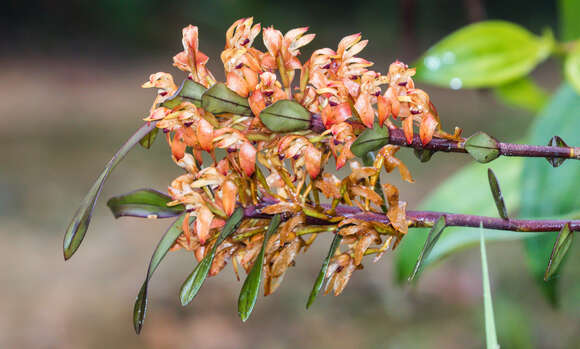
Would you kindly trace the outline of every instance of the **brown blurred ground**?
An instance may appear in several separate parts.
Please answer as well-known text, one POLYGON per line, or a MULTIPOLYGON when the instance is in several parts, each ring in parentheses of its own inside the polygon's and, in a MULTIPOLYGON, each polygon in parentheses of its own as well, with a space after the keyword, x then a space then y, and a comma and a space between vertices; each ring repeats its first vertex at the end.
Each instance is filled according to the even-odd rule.
MULTIPOLYGON (((150 152, 137 147, 113 173, 104 190, 83 246, 71 260, 65 263, 61 252, 62 234, 82 197, 111 155, 140 123, 152 100, 153 92, 138 87, 152 73, 160 70, 173 71, 168 57, 120 61, 101 59, 50 58, 39 55, 25 59, 5 58, 0 62, 0 116, 0 257, 0 348, 356 348, 481 348, 484 339, 479 256, 478 249, 465 250, 428 271, 415 289, 395 285, 392 280, 392 257, 386 255, 379 263, 365 262, 365 270, 356 273, 343 295, 320 297, 308 313, 303 307, 329 242, 319 240, 288 274, 279 291, 269 298, 260 298, 251 319, 243 324, 237 316, 236 302, 240 285, 230 270, 208 281, 192 305, 182 309, 177 296, 182 281, 193 267, 193 257, 181 251, 168 256, 152 280, 149 312, 142 336, 135 336, 131 324, 132 306, 153 249, 169 221, 113 220, 104 203, 109 196, 145 186, 163 190, 179 171, 170 161, 166 145, 159 139, 150 152)), ((558 312, 547 306, 525 269, 521 247, 517 242, 488 246, 499 332, 515 328, 517 343, 510 347, 571 348, 580 341, 579 288, 565 278, 562 307, 558 312)), ((503 139, 515 140, 523 135, 532 117, 498 105, 489 94, 471 91, 453 91, 426 87, 438 107, 447 128, 460 124, 467 134, 483 128, 503 139)), ((418 183, 401 187, 402 195, 414 208, 431 189, 468 160, 452 155, 437 154, 428 165, 420 165, 410 152, 402 151, 418 183)), ((538 74, 542 82, 554 87, 556 69, 547 67, 538 74)), ((579 269, 577 248, 566 267, 579 269)), ((386 67, 388 60, 378 56, 377 66, 386 67)), ((207 49, 209 56, 217 57, 218 49, 207 49)), ((399 184, 397 175, 388 178, 399 184)))

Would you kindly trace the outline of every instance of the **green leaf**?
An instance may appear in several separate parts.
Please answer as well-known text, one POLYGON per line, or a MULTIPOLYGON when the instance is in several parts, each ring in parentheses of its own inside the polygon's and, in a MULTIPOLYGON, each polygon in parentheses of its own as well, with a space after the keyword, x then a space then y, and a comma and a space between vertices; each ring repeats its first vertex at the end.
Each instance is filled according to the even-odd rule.
POLYGON ((155 128, 156 122, 151 122, 143 125, 132 135, 107 164, 83 200, 76 212, 65 233, 63 244, 64 259, 67 260, 74 254, 79 247, 87 231, 95 204, 101 192, 104 183, 113 169, 142 138, 155 128))
POLYGON ((256 259, 242 287, 238 301, 238 312, 241 318, 244 322, 248 319, 256 303, 262 278, 262 272, 265 249, 269 240, 273 233, 277 230, 281 220, 280 215, 274 215, 271 219, 270 224, 264 238, 263 244, 259 254, 256 259))
POLYGON ((498 142, 493 138, 487 134, 483 132, 477 132, 466 140, 464 146, 467 151, 472 157, 472 158, 481 163, 486 163, 496 159, 499 155, 498 142))
POLYGON ((362 158, 366 154, 370 152, 378 150, 389 142, 389 131, 387 127, 380 127, 376 123, 373 128, 367 128, 359 135, 355 141, 351 146, 351 150, 357 157, 362 158))
MULTIPOLYGON (((563 140, 563 139, 558 136, 553 136, 548 143, 548 146, 557 147, 568 147, 568 146, 563 140)), ((545 159, 555 168, 560 166, 567 159, 563 158, 560 158, 556 157, 552 158, 549 157, 545 159)))
MULTIPOLYGON (((433 191, 420 205, 418 209, 483 215, 487 216, 494 215, 497 211, 489 194, 488 180, 484 174, 486 166, 478 163, 472 163, 450 177, 433 191)), ((427 259, 423 261, 423 268, 440 260, 457 250, 479 244, 479 234, 478 229, 459 227, 447 227, 427 259)), ((397 282, 404 282, 412 272, 425 241, 428 233, 428 229, 413 229, 405 237, 395 251, 396 257, 395 261, 397 282)), ((509 201, 513 210, 517 211, 520 199, 521 177, 523 165, 522 158, 505 158, 498 159, 488 166, 501 176, 502 180, 504 198, 509 201)), ((533 237, 537 234, 492 230, 484 229, 487 241, 499 241, 533 237)))
POLYGON ((580 2, 576 0, 558 0, 559 15, 559 19, 561 35, 561 39, 564 41, 569 41, 574 40, 580 38, 580 21, 578 21, 578 15, 580 12, 580 2))
MULTIPOLYGON (((580 206, 580 198, 577 194, 580 190, 580 161, 569 161, 561 165, 558 169, 554 169, 547 162, 532 158, 525 158, 524 163, 524 170, 521 177, 522 189, 520 215, 524 218, 531 218, 553 216, 560 216, 577 211, 580 206)), ((530 144, 541 144, 556 134, 565 139, 578 139, 578 131, 580 127, 580 119, 576 111, 580 110, 580 96, 568 84, 564 84, 555 94, 550 103, 538 117, 531 128, 530 139, 530 144)), ((552 247, 557 239, 557 233, 547 233, 524 241, 529 268, 544 293, 552 304, 556 305, 558 301, 557 287, 559 278, 554 277, 544 283, 546 263, 552 251, 552 247)))
POLYGON ((556 273, 561 263, 564 259, 573 241, 573 234, 570 229, 569 224, 566 224, 562 229, 558 235, 556 242, 554 245, 549 261, 548 266, 544 275, 544 280, 546 281, 552 278, 556 273))
POLYGON ((414 155, 423 163, 427 162, 430 160, 434 153, 432 150, 426 149, 419 149, 415 148, 414 151, 414 155))
POLYGON ((334 255, 342 239, 342 235, 336 232, 331 243, 328 253, 324 260, 320 271, 313 286, 312 290, 310 294, 307 302, 306 309, 310 307, 316 298, 320 291, 327 271, 330 260, 334 255))
POLYGON ((207 91, 206 87, 200 84, 189 79, 185 79, 182 83, 178 90, 172 96, 162 103, 162 106, 172 109, 184 101, 184 100, 190 102, 198 107, 202 107, 202 95, 207 91))
POLYGON ((309 111, 296 101, 286 100, 280 100, 275 103, 267 107, 261 111, 259 118, 268 129, 274 132, 289 132, 309 129, 311 121, 311 115, 309 111))
MULTIPOLYGON (((134 329, 138 335, 141 331, 146 313, 148 300, 147 299, 149 281, 160 263, 176 240, 182 232, 182 226, 185 214, 181 214, 177 219, 169 228, 165 233, 159 242, 151 258, 145 280, 141 287, 134 305, 133 316, 133 321, 134 329)), ((189 225, 195 220, 195 217, 190 217, 189 225)))
POLYGON ((446 226, 446 220, 443 214, 436 222, 433 226, 429 232, 426 239, 425 244, 418 258, 412 273, 407 280, 412 281, 421 268, 424 260, 427 259, 431 251, 437 242, 444 230, 446 226))
POLYGON ((483 227, 480 225, 480 250, 481 254, 482 276, 483 291, 484 311, 485 322, 486 344, 486 349, 499 349, 500 347, 497 340, 497 336, 495 326, 492 297, 489 276, 485 244, 484 233, 483 227))
POLYGON ((146 149, 150 149, 154 142, 157 136, 159 129, 155 128, 146 135, 139 141, 139 144, 146 149))
POLYGON ((495 87, 527 75, 535 66, 548 57, 551 52, 554 41, 551 33, 539 37, 534 35, 521 26, 505 21, 485 21, 469 25, 454 32, 429 49, 416 65, 417 69, 416 78, 422 81, 455 89, 463 87, 470 88, 495 87))
POLYGON ((223 83, 217 83, 213 86, 202 95, 202 106, 205 111, 216 114, 230 113, 240 115, 251 115, 252 113, 247 99, 240 96, 230 89, 223 83))
POLYGON ((174 217, 182 213, 185 209, 184 205, 166 206, 169 202, 173 201, 172 198, 158 191, 151 189, 140 189, 131 192, 110 198, 107 202, 107 206, 109 207, 116 218, 127 216, 143 218, 165 218, 174 217))
POLYGON ((580 93, 580 45, 576 43, 576 48, 570 53, 566 56, 564 64, 564 70, 565 76, 567 80, 574 88, 579 95, 580 93))
POLYGON ((488 177, 491 191, 499 214, 501 218, 506 220, 509 219, 506 206, 503 197, 497 178, 491 168, 488 168, 488 177))
POLYGON ((548 101, 549 97, 548 93, 535 83, 531 78, 525 77, 505 83, 493 89, 497 98, 501 100, 506 105, 519 108, 536 113, 542 109, 548 101))
POLYGON ((182 285, 180 292, 180 299, 183 307, 191 302, 198 292, 206 278, 213 262, 218 246, 222 244, 230 235, 236 231, 244 216, 244 208, 238 207, 228 219, 217 240, 212 249, 197 265, 182 285))

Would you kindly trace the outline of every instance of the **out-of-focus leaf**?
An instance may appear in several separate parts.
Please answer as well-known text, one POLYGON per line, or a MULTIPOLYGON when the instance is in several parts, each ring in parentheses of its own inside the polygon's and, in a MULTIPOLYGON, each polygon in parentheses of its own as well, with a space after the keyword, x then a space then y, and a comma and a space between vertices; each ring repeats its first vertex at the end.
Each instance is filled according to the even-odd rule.
MULTIPOLYGON (((520 215, 524 218, 531 218, 564 215, 578 210, 580 206, 580 197, 578 193, 580 189, 580 161, 568 161, 556 169, 546 162, 533 158, 525 158, 521 179, 522 187, 520 215)), ((580 127, 580 96, 568 84, 564 84, 556 93, 549 104, 532 125, 529 144, 540 144, 554 135, 558 135, 565 139, 578 139, 578 131, 580 127)), ((557 233, 549 233, 525 240, 525 244, 528 264, 532 273, 550 302, 554 305, 558 303, 557 290, 558 277, 554 277, 544 283, 544 277, 546 265, 557 237, 557 233)))
POLYGON ((198 292, 206 278, 213 262, 218 246, 222 244, 230 235, 236 231, 244 215, 244 208, 238 207, 232 214, 227 221, 211 251, 200 261, 182 285, 180 292, 180 299, 183 307, 191 302, 198 292))
MULTIPOLYGON (((420 205, 419 209, 491 216, 497 213, 493 201, 489 194, 488 181, 485 175, 486 166, 478 163, 474 163, 467 166, 449 178, 435 189, 420 205)), ((475 245, 479 243, 479 233, 477 229, 458 227, 447 227, 427 259, 423 263, 423 268, 440 260, 456 250, 475 245)), ((395 269, 398 282, 405 282, 411 273, 428 235, 428 229, 412 229, 404 238, 396 251, 395 269)), ((504 198, 509 201, 513 210, 517 211, 519 206, 521 186, 520 178, 524 161, 520 158, 505 158, 498 159, 489 165, 502 179, 504 198)), ((534 236, 536 234, 510 232, 484 229, 486 241, 511 240, 534 236)))
POLYGON ((428 234, 423 248, 416 263, 412 273, 409 277, 409 281, 413 280, 421 268, 425 259, 427 259, 431 251, 437 242, 446 227, 446 223, 445 216, 441 216, 436 222, 431 229, 428 234))
POLYGON ((454 32, 429 49, 416 65, 417 69, 416 79, 442 86, 458 89, 463 87, 470 88, 495 87, 526 75, 539 63, 548 57, 551 52, 554 40, 551 33, 539 37, 534 35, 524 28, 513 23, 502 21, 485 21, 469 25, 454 32))
MULTIPOLYGON (((165 233, 159 242, 151 258, 147 272, 146 278, 141 287, 134 305, 133 316, 133 321, 134 329, 138 335, 141 331, 146 313, 148 300, 147 301, 148 285, 152 275, 171 247, 182 232, 182 226, 185 214, 182 214, 169 228, 165 233)), ((196 218, 191 216, 189 224, 191 224, 196 218)))
POLYGON ((484 234, 483 227, 480 225, 480 250, 481 254, 482 276, 483 291, 484 311, 485 324, 486 342, 486 349, 500 349, 497 339, 495 324, 493 306, 489 275, 486 252, 484 234))
POLYGON ((387 127, 381 127, 375 124, 373 128, 367 128, 359 135, 355 141, 351 146, 350 150, 357 156, 361 159, 367 153, 375 151, 379 149, 388 143, 389 139, 389 132, 387 127))
POLYGON ((525 77, 505 83, 499 86, 494 89, 495 96, 505 104, 510 106, 524 109, 534 113, 536 113, 544 107, 549 98, 548 94, 530 78, 525 77))
POLYGON ((254 263, 251 270, 247 276, 240 293, 238 301, 238 312, 242 321, 246 321, 249 317, 256 303, 262 278, 262 272, 265 249, 268 242, 273 233, 277 230, 280 223, 280 215, 274 215, 271 219, 271 221, 267 231, 264 237, 264 241, 261 250, 254 263))
POLYGON ((491 191, 500 217, 506 220, 509 219, 506 206, 503 197, 497 178, 490 167, 488 170, 488 177, 491 191))
POLYGON ((64 259, 67 260, 76 252, 84 238, 90 222, 95 204, 101 192, 104 183, 112 170, 139 141, 148 133, 155 128, 155 122, 151 122, 143 125, 132 135, 107 164, 83 200, 76 212, 65 233, 63 244, 64 259))
POLYGON ((150 149, 154 142, 157 136, 159 130, 158 128, 154 128, 154 129, 144 136, 139 142, 140 145, 146 149, 150 149))
POLYGON ((320 271, 313 286, 312 290, 309 296, 306 307, 308 309, 312 304, 316 298, 322 287, 323 282, 327 271, 330 260, 334 255, 342 239, 342 235, 335 233, 332 241, 327 255, 324 260, 320 271))
POLYGON ((259 117, 263 124, 270 130, 276 132, 288 132, 308 129, 310 127, 311 115, 309 111, 296 101, 286 100, 280 100, 262 110, 259 117))
POLYGON ((567 80, 575 89, 577 94, 580 94, 580 44, 577 44, 576 48, 570 53, 566 57, 564 65, 564 70, 565 76, 567 80))
POLYGON ((107 202, 107 206, 109 207, 116 218, 127 216, 143 218, 165 218, 174 217, 182 213, 186 209, 182 204, 170 207, 166 204, 172 201, 171 197, 152 189, 140 189, 128 193, 110 198, 107 202))
POLYGON ((552 251, 549 261, 548 266, 544 275, 544 280, 547 281, 555 274, 569 249, 573 241, 573 234, 570 229, 569 224, 566 224, 562 229, 558 235, 558 237, 552 251))
POLYGON ((231 113, 241 115, 251 115, 251 110, 247 99, 240 96, 230 89, 223 83, 217 83, 213 86, 202 95, 202 106, 205 111, 215 114, 231 113))
POLYGON ((468 153, 477 161, 481 163, 486 163, 496 159, 499 155, 498 142, 493 138, 487 134, 483 132, 478 132, 473 135, 467 139, 464 146, 468 153))
POLYGON ((576 0, 559 0, 558 3, 559 12, 558 10, 559 17, 559 21, 561 33, 561 39, 564 41, 569 41, 574 40, 580 38, 580 21, 578 21, 578 15, 580 12, 580 2, 576 0))
POLYGON ((202 95, 207 91, 206 87, 200 84, 189 79, 185 79, 182 83, 178 90, 172 96, 162 103, 162 106, 169 108, 174 108, 185 100, 193 104, 198 107, 202 107, 202 95))
MULTIPOLYGON (((548 146, 557 147, 568 147, 568 145, 558 136, 553 136, 548 143, 548 146)), ((563 158, 549 158, 549 157, 545 159, 555 168, 560 166, 567 159, 563 158)))

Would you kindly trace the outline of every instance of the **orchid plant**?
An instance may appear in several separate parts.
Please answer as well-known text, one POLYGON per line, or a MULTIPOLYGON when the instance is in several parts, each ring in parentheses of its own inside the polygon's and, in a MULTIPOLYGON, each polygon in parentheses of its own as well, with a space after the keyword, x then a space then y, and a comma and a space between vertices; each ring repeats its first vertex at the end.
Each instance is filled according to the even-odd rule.
POLYGON ((261 285, 265 296, 273 293, 280 285, 289 267, 321 234, 333 234, 333 239, 307 302, 309 307, 321 290, 338 296, 355 273, 369 257, 375 262, 413 233, 410 228, 431 227, 411 277, 419 271, 444 229, 451 226, 479 227, 517 232, 560 232, 546 271, 546 279, 553 275, 569 247, 573 232, 580 230, 580 220, 523 220, 510 218, 495 174, 489 169, 489 180, 500 218, 455 213, 409 210, 397 187, 389 182, 381 183, 381 172, 392 173, 395 169, 404 181, 414 182, 409 169, 396 155, 401 147, 411 148, 423 163, 436 152, 452 152, 468 154, 478 162, 487 163, 501 156, 544 157, 556 168, 566 159, 580 159, 580 148, 568 147, 560 137, 554 137, 548 146, 503 143, 481 131, 465 139, 459 126, 447 133, 428 93, 416 87, 414 77, 416 70, 399 61, 392 63, 384 74, 372 69, 373 63, 359 56, 368 42, 358 33, 341 39, 336 49, 319 48, 302 61, 300 50, 316 37, 305 28, 292 29, 285 34, 272 27, 263 28, 250 17, 235 22, 226 32, 226 44, 221 56, 225 72, 225 81, 219 83, 207 67, 209 57, 200 50, 197 26, 183 28, 183 50, 173 57, 173 65, 186 74, 179 86, 171 74, 160 72, 151 75, 142 87, 157 89, 157 94, 143 125, 114 156, 89 192, 67 230, 64 241, 64 255, 66 260, 75 253, 86 233, 95 203, 110 171, 137 142, 149 149, 160 130, 168 144, 173 162, 185 172, 169 183, 167 193, 142 189, 111 198, 107 203, 115 217, 128 216, 156 219, 176 217, 156 248, 134 307, 134 328, 140 333, 147 306, 148 281, 167 252, 183 249, 191 252, 198 262, 179 292, 183 306, 192 301, 207 277, 217 275, 230 262, 238 279, 247 274, 239 297, 238 310, 244 322, 253 310, 261 285), (334 170, 349 167, 349 175, 339 179, 334 170), (266 51, 253 47, 261 32, 266 51))

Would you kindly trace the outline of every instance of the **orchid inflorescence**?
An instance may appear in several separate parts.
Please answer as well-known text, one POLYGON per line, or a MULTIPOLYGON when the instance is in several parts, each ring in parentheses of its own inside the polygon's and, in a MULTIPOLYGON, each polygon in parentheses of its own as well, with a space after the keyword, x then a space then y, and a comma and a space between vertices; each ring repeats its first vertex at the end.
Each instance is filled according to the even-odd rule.
MULTIPOLYGON (((235 22, 226 32, 226 44, 221 56, 227 81, 219 83, 206 66, 210 58, 199 50, 198 28, 191 25, 183 29, 183 51, 173 57, 174 66, 188 74, 179 87, 169 73, 153 73, 143 87, 159 90, 143 126, 115 156, 92 188, 67 231, 65 238, 65 258, 70 258, 84 237, 96 199, 109 172, 137 141, 148 148, 160 129, 164 133, 173 161, 186 172, 170 182, 167 195, 148 189, 140 190, 112 198, 107 203, 115 215, 154 218, 178 217, 162 238, 156 249, 135 305, 134 320, 135 330, 140 331, 146 311, 148 281, 166 252, 182 249, 192 252, 199 263, 183 284, 180 294, 182 304, 187 304, 195 297, 206 277, 218 274, 230 260, 238 280, 242 269, 247 273, 238 304, 240 315, 245 321, 254 307, 260 285, 267 296, 277 289, 299 252, 305 252, 321 233, 334 233, 332 244, 308 301, 310 305, 326 281, 325 291, 338 295, 343 291, 355 270, 362 269, 363 256, 374 255, 375 262, 387 251, 395 249, 411 227, 432 226, 440 233, 446 225, 473 224, 460 215, 445 217, 428 213, 422 218, 408 212, 397 187, 390 183, 381 184, 380 174, 383 169, 388 173, 397 169, 403 181, 414 182, 408 168, 395 155, 401 145, 414 147, 422 161, 427 161, 432 150, 468 152, 478 161, 487 162, 500 155, 511 155, 513 151, 501 151, 505 145, 482 133, 464 140, 458 127, 451 135, 442 130, 436 109, 425 91, 416 88, 413 79, 415 70, 398 61, 391 64, 385 75, 370 69, 374 63, 357 56, 369 42, 356 33, 340 40, 336 50, 325 48, 315 50, 305 62, 300 61, 300 50, 315 38, 306 28, 292 29, 284 35, 273 27, 263 28, 249 17, 235 22), (333 160, 337 170, 348 164, 351 173, 341 179, 331 172, 333 160), (266 50, 262 51, 252 46, 260 33, 266 50)), ((504 227, 502 221, 487 220, 492 229, 520 229, 517 225, 504 227)))

